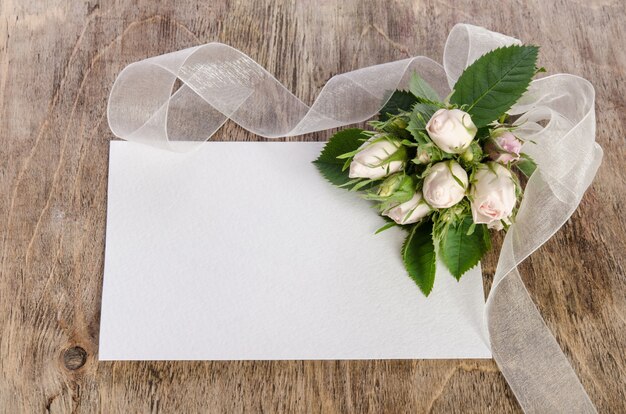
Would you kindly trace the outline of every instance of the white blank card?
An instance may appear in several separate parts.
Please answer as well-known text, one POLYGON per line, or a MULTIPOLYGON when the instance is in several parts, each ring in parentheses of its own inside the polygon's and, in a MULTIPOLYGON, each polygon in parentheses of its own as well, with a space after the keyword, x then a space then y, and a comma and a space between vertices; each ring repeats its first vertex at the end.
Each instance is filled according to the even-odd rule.
POLYGON ((186 154, 168 152, 129 142, 111 142, 105 260, 99 355, 100 360, 237 360, 491 358, 483 322, 484 297, 480 268, 473 269, 458 282, 440 266, 433 291, 427 299, 405 272, 399 253, 405 233, 396 227, 374 236, 374 231, 385 223, 368 202, 345 190, 334 188, 320 176, 312 162, 318 155, 324 143, 246 142, 209 142, 186 154))

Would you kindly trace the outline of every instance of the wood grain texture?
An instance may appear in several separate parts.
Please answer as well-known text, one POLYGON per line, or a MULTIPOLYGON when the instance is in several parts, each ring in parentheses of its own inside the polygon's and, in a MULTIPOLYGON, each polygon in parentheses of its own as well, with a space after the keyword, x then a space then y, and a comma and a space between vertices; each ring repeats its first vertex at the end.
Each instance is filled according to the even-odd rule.
MULTIPOLYGON (((625 8, 622 0, 455 1, 451 0, 304 2, 274 0, 236 1, 190 1, 166 4, 150 1, 1 0, 0 15, 0 413, 73 412, 297 412, 385 413, 420 412, 519 412, 519 407, 493 361, 456 360, 434 361, 162 362, 97 362, 106 208, 108 144, 112 136, 107 126, 105 109, 108 93, 117 73, 131 61, 211 41, 223 41, 249 54, 302 99, 310 103, 333 74, 422 53, 440 61, 448 32, 457 21, 477 24, 541 45, 540 63, 552 73, 567 72, 583 76, 596 85, 598 137, 606 156, 594 183, 571 220, 520 269, 539 308, 600 412, 626 413, 626 279, 625 274, 626 227, 621 210, 626 203, 626 57, 625 8)), ((215 139, 254 140, 258 138, 233 124, 226 124, 215 139)), ((485 264, 488 286, 498 255, 492 251, 485 264)), ((329 132, 300 137, 305 140, 326 140, 329 132)))

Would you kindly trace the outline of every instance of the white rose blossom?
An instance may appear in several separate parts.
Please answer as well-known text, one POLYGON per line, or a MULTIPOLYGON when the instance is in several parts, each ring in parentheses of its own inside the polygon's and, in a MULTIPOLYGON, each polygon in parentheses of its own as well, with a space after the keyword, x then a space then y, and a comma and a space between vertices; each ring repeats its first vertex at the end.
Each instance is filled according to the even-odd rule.
POLYGON ((439 148, 445 152, 458 154, 463 152, 469 147, 477 132, 477 128, 474 124, 469 114, 459 109, 440 109, 435 112, 426 125, 426 130, 431 139, 439 148))
POLYGON ((421 192, 416 192, 411 199, 392 208, 385 212, 384 214, 396 222, 396 223, 401 225, 414 223, 427 216, 431 209, 429 205, 425 203, 421 192))
POLYGON ((404 159, 395 159, 387 161, 390 157, 400 151, 405 151, 399 140, 387 137, 383 134, 378 134, 371 138, 360 147, 360 151, 354 156, 350 165, 349 174, 349 178, 356 178, 379 179, 403 169, 405 163, 404 159))
POLYGON ((509 219, 515 206, 517 200, 516 193, 516 186, 509 170, 500 164, 495 162, 489 162, 488 165, 481 166, 474 174, 474 181, 471 186, 470 193, 472 198, 471 202, 471 206, 473 221, 477 224, 487 224, 489 228, 502 229, 502 221, 510 223, 509 219))
POLYGON ((468 177, 466 172, 456 161, 444 161, 433 165, 425 179, 423 185, 423 194, 425 199, 431 207, 438 208, 448 208, 460 202, 465 195, 468 184, 468 177))

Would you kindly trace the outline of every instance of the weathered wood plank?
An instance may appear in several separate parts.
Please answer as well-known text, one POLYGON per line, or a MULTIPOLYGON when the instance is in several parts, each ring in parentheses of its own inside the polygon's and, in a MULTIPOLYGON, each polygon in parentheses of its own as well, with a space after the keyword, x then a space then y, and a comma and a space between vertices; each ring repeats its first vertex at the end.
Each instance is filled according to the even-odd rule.
MULTIPOLYGON (((0 4, 0 170, 0 412, 204 412, 516 412, 520 409, 493 361, 157 362, 96 363, 104 244, 108 143, 112 136, 105 120, 106 99, 114 78, 126 64, 145 57, 215 40, 228 43, 251 55, 303 100, 311 102, 332 74, 421 53, 440 60, 446 35, 454 24, 461 21, 482 25, 542 45, 540 62, 553 73, 562 71, 580 75, 592 81, 597 90, 598 140, 605 149, 605 161, 594 184, 571 221, 520 268, 543 315, 601 412, 626 412, 626 279, 625 275, 626 227, 620 209, 626 202, 625 144, 626 124, 626 53, 624 49, 626 12, 621 0, 530 2, 453 1, 449 0, 344 2, 238 1, 187 2, 175 6, 146 1, 67 1, 3 0, 0 4)), ((216 139, 253 140, 258 138, 230 123, 218 133, 216 139)), ((497 258, 495 251, 486 260, 485 273, 492 276, 497 258)), ((319 133, 297 139, 324 140, 329 133, 319 133)))

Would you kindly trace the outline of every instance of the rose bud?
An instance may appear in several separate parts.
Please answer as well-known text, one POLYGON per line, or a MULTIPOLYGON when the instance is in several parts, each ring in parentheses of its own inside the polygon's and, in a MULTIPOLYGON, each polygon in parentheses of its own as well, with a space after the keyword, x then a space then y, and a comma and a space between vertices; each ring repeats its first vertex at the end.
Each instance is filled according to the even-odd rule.
POLYGON ((508 130, 501 128, 493 131, 489 140, 485 146, 486 151, 489 153, 489 157, 494 161, 505 164, 516 161, 520 158, 522 143, 515 135, 508 130))
POLYGON ((463 164, 468 165, 479 162, 483 157, 483 153, 481 148, 478 142, 473 141, 469 147, 461 154, 460 158, 463 164))
POLYGON ((407 125, 408 125, 405 119, 398 117, 393 121, 393 125, 401 129, 406 129, 407 125))
POLYGON ((425 202, 421 192, 416 192, 411 199, 392 208, 385 212, 384 214, 396 222, 396 223, 401 225, 414 223, 427 216, 431 209, 425 202))
POLYGON ((350 165, 349 178, 358 178, 379 179, 388 175, 403 170, 406 159, 406 151, 399 141, 384 134, 378 134, 371 138, 360 147, 360 151, 354 156, 350 165))
POLYGON ((509 170, 505 167, 498 163, 491 162, 487 165, 483 165, 474 173, 474 181, 470 191, 472 197, 471 204, 471 208, 473 220, 476 224, 487 224, 489 228, 502 229, 502 220, 507 221, 512 213, 516 203, 516 186, 509 170))
POLYGON ((415 187, 412 177, 399 173, 401 174, 395 174, 385 179, 380 185, 376 194, 380 197, 389 197, 393 195, 396 191, 401 190, 409 194, 415 187))
POLYGON ((415 164, 429 164, 431 161, 431 157, 429 152, 423 147, 425 146, 421 146, 417 149, 416 156, 413 160, 415 164))
POLYGON ((474 159, 474 152, 472 148, 470 147, 468 147, 461 155, 461 159, 466 162, 469 163, 471 163, 474 159))
POLYGON ((456 161, 445 161, 433 165, 424 180, 423 189, 424 198, 431 207, 438 208, 448 208, 456 204, 462 200, 465 194, 468 184, 468 177, 466 172, 456 161))
POLYGON ((458 109, 440 109, 435 112, 426 125, 426 131, 435 144, 445 152, 459 154, 464 152, 470 145, 477 132, 477 128, 472 121, 469 114, 458 109))

